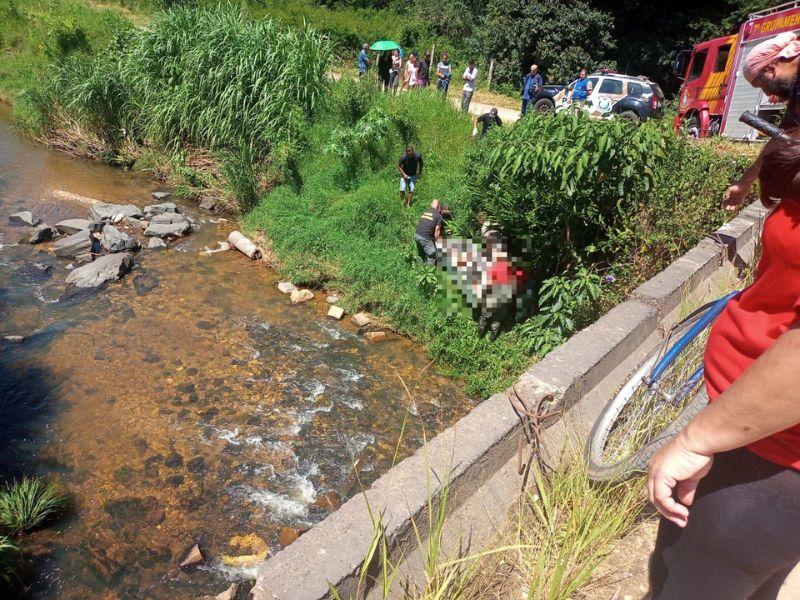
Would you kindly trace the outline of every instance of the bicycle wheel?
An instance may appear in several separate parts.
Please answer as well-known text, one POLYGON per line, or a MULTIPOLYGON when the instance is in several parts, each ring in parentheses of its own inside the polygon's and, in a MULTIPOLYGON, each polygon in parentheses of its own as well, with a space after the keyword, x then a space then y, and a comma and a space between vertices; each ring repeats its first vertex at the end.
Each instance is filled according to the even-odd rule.
POLYGON ((645 470, 649 458, 684 426, 707 402, 706 395, 697 393, 703 388, 703 358, 710 325, 734 294, 725 297, 702 307, 673 327, 664 345, 649 355, 602 411, 590 433, 586 449, 586 458, 589 477, 597 481, 629 477, 645 470), (665 351, 671 340, 676 341, 665 351))

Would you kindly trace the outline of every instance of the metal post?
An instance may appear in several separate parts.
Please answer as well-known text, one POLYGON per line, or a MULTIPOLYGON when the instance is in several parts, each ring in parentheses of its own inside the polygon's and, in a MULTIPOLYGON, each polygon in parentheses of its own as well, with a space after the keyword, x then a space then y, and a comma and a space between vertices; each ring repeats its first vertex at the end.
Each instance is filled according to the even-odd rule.
POLYGON ((492 59, 491 58, 488 72, 487 83, 487 90, 490 90, 493 72, 494 66, 494 60, 492 59))

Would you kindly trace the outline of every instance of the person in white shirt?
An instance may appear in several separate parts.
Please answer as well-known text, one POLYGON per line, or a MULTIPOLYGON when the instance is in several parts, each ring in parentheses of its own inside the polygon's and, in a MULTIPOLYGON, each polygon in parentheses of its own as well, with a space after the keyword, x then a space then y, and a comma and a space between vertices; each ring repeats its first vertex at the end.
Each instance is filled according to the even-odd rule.
POLYGON ((468 66, 465 70, 462 77, 464 82, 462 92, 461 107, 463 112, 468 112, 472 97, 476 87, 478 72, 474 60, 470 60, 468 66))

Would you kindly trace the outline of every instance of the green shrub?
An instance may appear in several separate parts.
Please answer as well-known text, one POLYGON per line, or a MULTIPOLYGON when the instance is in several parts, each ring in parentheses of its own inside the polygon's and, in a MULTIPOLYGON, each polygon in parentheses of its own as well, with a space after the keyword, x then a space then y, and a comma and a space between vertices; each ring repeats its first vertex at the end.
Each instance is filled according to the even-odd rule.
POLYGON ((50 519, 59 514, 65 505, 65 500, 61 492, 55 484, 49 483, 38 477, 25 477, 20 481, 7 485, 0 495, 0 525, 13 534, 30 531, 40 526, 50 519))
POLYGON ((19 547, 8 537, 0 535, 0 582, 4 582, 8 585, 13 584, 17 578, 17 569, 19 565, 20 553, 19 547))

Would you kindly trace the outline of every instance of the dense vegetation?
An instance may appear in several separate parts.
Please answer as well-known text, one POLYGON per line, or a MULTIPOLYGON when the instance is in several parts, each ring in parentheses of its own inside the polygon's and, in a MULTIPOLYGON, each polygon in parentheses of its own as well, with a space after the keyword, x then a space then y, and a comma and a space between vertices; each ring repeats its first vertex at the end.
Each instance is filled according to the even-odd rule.
POLYGON ((88 48, 70 52, 53 63, 46 86, 32 86, 18 99, 17 114, 23 126, 49 132, 50 139, 85 131, 101 141, 100 157, 141 168, 148 161, 163 162, 160 173, 176 173, 186 189, 203 189, 214 165, 226 190, 238 198, 248 228, 266 231, 284 274, 298 283, 328 286, 344 292, 349 309, 370 309, 399 331, 423 342, 442 368, 468 379, 474 392, 485 394, 506 384, 533 360, 586 324, 723 220, 716 199, 741 165, 708 146, 697 146, 671 132, 668 120, 638 125, 622 121, 594 122, 581 115, 530 115, 515 126, 496 130, 476 143, 469 138, 469 121, 433 91, 391 96, 379 92, 372 82, 329 81, 324 77, 330 46, 317 34, 251 18, 229 6, 197 9, 183 5, 153 14, 147 29, 124 26, 101 53, 88 48), (531 273, 531 301, 519 315, 516 327, 493 343, 476 335, 472 311, 443 301, 436 289, 436 273, 417 265, 411 233, 421 210, 434 196, 451 205, 455 215, 449 234, 475 235, 477 211, 484 210, 506 232, 531 273), (402 210, 398 197, 395 165, 405 143, 414 142, 427 161, 414 209, 402 210), (199 152, 208 159, 206 168, 191 164, 188 157, 199 152))

